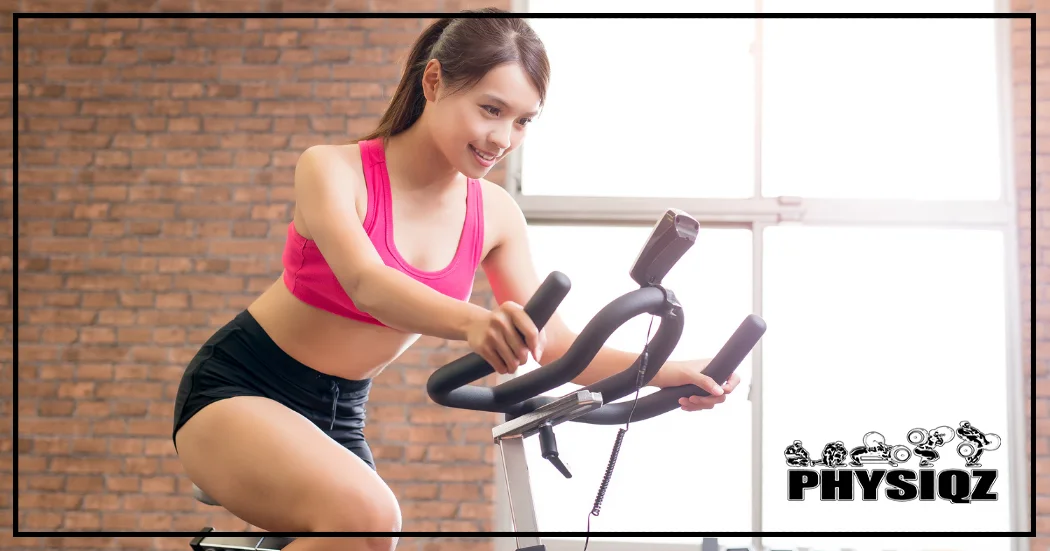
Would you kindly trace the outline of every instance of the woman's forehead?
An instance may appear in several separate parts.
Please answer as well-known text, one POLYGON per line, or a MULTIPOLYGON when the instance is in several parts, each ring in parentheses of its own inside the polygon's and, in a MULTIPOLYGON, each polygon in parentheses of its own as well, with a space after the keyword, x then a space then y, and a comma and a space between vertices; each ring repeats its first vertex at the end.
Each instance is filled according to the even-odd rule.
POLYGON ((502 103, 509 109, 520 112, 536 112, 540 106, 540 94, 519 64, 512 63, 498 66, 489 71, 474 87, 474 94, 485 97, 492 101, 502 103))

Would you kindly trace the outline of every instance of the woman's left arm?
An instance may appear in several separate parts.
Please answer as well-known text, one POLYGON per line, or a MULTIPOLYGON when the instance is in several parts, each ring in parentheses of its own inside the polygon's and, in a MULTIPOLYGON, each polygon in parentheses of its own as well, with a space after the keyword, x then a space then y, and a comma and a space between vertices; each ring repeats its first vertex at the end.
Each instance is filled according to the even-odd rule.
MULTIPOLYGON (((490 182, 483 182, 485 188, 486 210, 486 231, 495 232, 495 244, 481 263, 498 305, 510 301, 524 306, 540 286, 540 280, 535 269, 528 240, 526 220, 516 202, 502 187, 490 182)), ((710 359, 667 361, 648 385, 662 388, 693 384, 711 393, 711 396, 695 396, 679 400, 683 410, 709 409, 723 401, 739 382, 739 377, 734 373, 723 386, 701 372, 710 359)), ((593 360, 582 373, 571 381, 576 384, 586 386, 622 371, 634 362, 640 351, 630 352, 616 349, 606 345, 601 348, 593 360)), ((541 358, 535 358, 540 365, 547 365, 563 356, 578 335, 567 326, 556 311, 543 329, 541 358)))

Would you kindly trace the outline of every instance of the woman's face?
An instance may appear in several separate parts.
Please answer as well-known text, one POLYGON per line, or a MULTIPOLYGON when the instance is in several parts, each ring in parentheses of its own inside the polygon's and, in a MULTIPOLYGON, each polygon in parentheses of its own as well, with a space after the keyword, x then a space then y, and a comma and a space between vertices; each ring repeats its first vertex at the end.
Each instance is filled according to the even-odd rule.
POLYGON ((424 90, 428 99, 426 110, 430 110, 430 129, 440 149, 454 168, 470 178, 484 178, 495 164, 520 145, 524 138, 528 126, 539 110, 541 97, 518 63, 504 64, 493 69, 472 87, 449 94, 444 83, 440 81, 438 63, 432 60, 424 72, 424 90))

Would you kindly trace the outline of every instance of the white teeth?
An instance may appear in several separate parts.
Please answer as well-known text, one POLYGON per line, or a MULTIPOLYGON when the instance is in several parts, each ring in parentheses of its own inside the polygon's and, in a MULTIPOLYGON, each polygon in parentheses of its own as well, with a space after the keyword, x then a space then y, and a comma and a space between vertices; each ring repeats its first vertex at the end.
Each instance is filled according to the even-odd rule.
POLYGON ((482 152, 473 146, 471 146, 472 148, 478 156, 486 160, 493 160, 495 157, 495 155, 488 155, 482 152))

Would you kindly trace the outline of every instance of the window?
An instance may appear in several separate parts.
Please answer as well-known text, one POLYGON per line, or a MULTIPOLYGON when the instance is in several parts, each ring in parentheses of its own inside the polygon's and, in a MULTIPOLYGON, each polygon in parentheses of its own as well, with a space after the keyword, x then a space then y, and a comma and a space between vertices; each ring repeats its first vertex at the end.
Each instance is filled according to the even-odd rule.
POLYGON ((1001 195, 1000 123, 998 110, 994 19, 769 19, 763 21, 763 77, 762 188, 764 196, 796 196, 859 199, 968 200, 997 201, 1001 195))
POLYGON ((750 197, 754 186, 754 69, 749 49, 754 39, 755 21, 747 19, 550 19, 529 21, 545 42, 552 67, 547 104, 535 122, 523 147, 526 159, 546 159, 552 162, 525 162, 521 172, 521 191, 523 195, 624 197, 655 196, 750 197), (616 162, 610 162, 610 136, 616 136, 616 162), (581 35, 598 48, 582 47, 581 35), (688 58, 674 52, 689 52, 688 58))
MULTIPOLYGON (((738 371, 745 382, 726 404, 704 413, 677 412, 634 424, 626 435, 599 518, 591 518, 591 531, 784 531, 825 529, 832 522, 844 530, 1027 530, 1028 508, 1018 312, 1016 210, 1010 176, 1008 21, 992 19, 535 19, 529 20, 547 46, 553 70, 546 107, 508 167, 508 185, 529 221, 531 245, 541 278, 555 269, 568 274, 574 285, 559 311, 577 331, 607 302, 636 287, 626 273, 657 217, 669 206, 687 211, 702 223, 698 242, 666 279, 684 305, 688 326, 672 359, 714 354, 747 313, 762 315, 771 328, 738 371), (1002 437, 1003 446, 985 456, 998 475, 994 489, 1000 499, 964 510, 945 502, 858 502, 864 523, 826 502, 787 502, 784 447, 800 438, 814 456, 832 436, 856 447, 867 430, 881 431, 890 445, 916 427, 957 426, 962 419, 1002 437)), ((566 423, 555 428, 560 452, 578 476, 566 480, 540 454, 536 439, 525 441, 541 531, 583 531, 619 428, 566 423)), ((717 542, 726 547, 968 551, 974 547, 960 539, 741 538, 717 542)), ((844 6, 824 0, 758 0, 754 12, 837 12, 844 6)), ((851 3, 854 12, 935 12, 948 10, 942 1, 851 3)), ((641 347, 650 320, 639 317, 620 328, 607 344, 635 352, 641 347)), ((517 11, 572 12, 595 4, 560 0, 518 0, 517 11)), ((952 2, 952 13, 1007 11, 991 0, 952 2)), ((982 549, 1025 549, 1021 538, 981 539, 982 549)), ((653 12, 689 11, 695 4, 668 1, 645 4, 653 12)), ((590 545, 597 551, 615 551, 626 539, 603 535, 590 545)), ((602 3, 602 11, 635 11, 637 3, 602 3)), ((654 538, 647 549, 678 551, 666 538, 654 538)), ((944 461, 957 460, 954 441, 941 451, 944 461)), ((715 11, 740 11, 739 2, 714 5, 715 11)), ((699 547, 702 537, 675 539, 699 547)), ((576 386, 566 385, 550 393, 562 395, 576 386)))
MULTIPOLYGON (((745 395, 750 372, 746 362, 738 372, 744 381, 728 402, 704 415, 675 411, 631 425, 623 442, 599 517, 591 518, 591 532, 615 530, 697 531, 712 523, 726 530, 748 531, 750 510, 750 408, 745 395), (669 435, 683 432, 696 436, 675 439, 673 456, 664 452, 669 435), (739 500, 704 499, 712 495, 736 495, 739 500), (660 502, 660 514, 653 514, 652 502, 660 502), (735 460, 727 464, 723 458, 731 453, 735 460)), ((671 360, 712 356, 751 310, 751 236, 748 230, 727 229, 706 231, 703 239, 694 245, 663 281, 684 306, 686 327, 671 360)), ((553 226, 531 226, 529 239, 541 278, 555 269, 566 274, 574 285, 558 309, 568 325, 577 332, 608 302, 638 287, 627 275, 633 261, 629 251, 640 251, 652 228, 643 227, 553 226)), ((538 438, 525 440, 533 487, 545 489, 534 494, 538 523, 544 531, 584 531, 620 426, 598 426, 565 422, 555 428, 559 454, 575 470, 573 478, 567 480, 540 454, 538 438)), ((637 316, 618 329, 606 343, 621 350, 640 351, 646 340, 651 316, 637 316)), ((580 386, 569 383, 547 393, 559 397, 580 386)), ((538 367, 531 359, 525 371, 538 367)))

